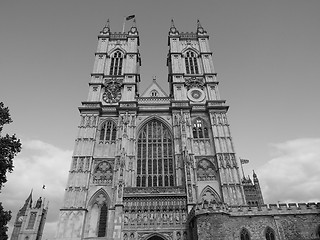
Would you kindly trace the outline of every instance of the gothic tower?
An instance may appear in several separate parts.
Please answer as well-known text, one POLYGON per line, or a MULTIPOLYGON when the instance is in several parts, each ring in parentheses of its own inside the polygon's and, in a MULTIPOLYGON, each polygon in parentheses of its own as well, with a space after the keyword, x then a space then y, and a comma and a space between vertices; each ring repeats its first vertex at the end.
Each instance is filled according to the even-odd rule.
POLYGON ((140 76, 139 34, 134 20, 129 32, 111 32, 109 22, 98 35, 98 43, 93 70, 89 84, 89 92, 87 100, 79 108, 81 118, 63 204, 60 213, 56 239, 65 240, 96 239, 100 238, 113 239, 170 239, 175 240, 192 238, 187 225, 188 212, 197 204, 223 204, 240 205, 245 203, 245 198, 226 114, 228 110, 224 100, 220 99, 216 74, 213 65, 213 55, 209 47, 209 37, 198 20, 196 32, 190 33, 179 32, 172 21, 168 37, 169 50, 167 62, 168 68, 169 96, 162 90, 155 79, 141 96, 138 91, 140 76))
POLYGON ((24 206, 20 209, 18 213, 14 224, 14 228, 11 236, 11 240, 41 240, 42 235, 46 219, 47 212, 48 206, 45 207, 44 202, 40 197, 34 205, 32 205, 32 192, 26 200, 24 206))

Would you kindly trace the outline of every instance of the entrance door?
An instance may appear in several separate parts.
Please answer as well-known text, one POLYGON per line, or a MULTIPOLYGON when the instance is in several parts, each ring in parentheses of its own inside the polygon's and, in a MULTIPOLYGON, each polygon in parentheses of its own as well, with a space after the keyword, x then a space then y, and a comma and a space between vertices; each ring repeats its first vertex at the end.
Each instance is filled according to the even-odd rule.
POLYGON ((161 237, 156 235, 154 236, 153 236, 147 239, 150 240, 165 240, 161 237))

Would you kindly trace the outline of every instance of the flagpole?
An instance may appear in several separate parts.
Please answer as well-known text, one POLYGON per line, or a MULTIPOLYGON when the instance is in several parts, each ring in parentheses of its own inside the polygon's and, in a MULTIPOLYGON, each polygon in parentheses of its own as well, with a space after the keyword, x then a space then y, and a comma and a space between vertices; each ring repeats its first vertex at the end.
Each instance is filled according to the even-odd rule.
POLYGON ((241 158, 239 158, 240 160, 241 167, 243 176, 243 180, 245 178, 244 173, 243 166, 243 162, 242 164, 241 158))
POLYGON ((122 33, 124 33, 125 27, 126 16, 125 18, 124 16, 123 24, 122 33))

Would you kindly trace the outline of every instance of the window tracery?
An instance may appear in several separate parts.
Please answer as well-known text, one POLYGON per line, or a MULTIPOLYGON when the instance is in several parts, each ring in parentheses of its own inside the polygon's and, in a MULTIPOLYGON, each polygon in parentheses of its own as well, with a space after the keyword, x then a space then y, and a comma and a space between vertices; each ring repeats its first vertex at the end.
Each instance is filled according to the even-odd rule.
POLYGON ((123 57, 121 52, 120 51, 116 51, 111 58, 110 70, 109 75, 121 75, 122 73, 123 57))
POLYGON ((269 227, 266 229, 265 238, 267 240, 275 240, 275 235, 273 230, 269 227))
POLYGON ((100 138, 99 136, 100 141, 107 142, 114 142, 116 139, 117 126, 116 125, 113 121, 109 120, 102 124, 100 131, 100 138))
POLYGON ((141 130, 138 136, 137 163, 137 174, 136 183, 138 187, 170 186, 174 186, 174 172, 173 153, 173 149, 172 138, 169 130, 164 124, 159 121, 154 119, 148 122, 141 130))
POLYGON ((93 176, 93 183, 98 184, 111 184, 112 182, 112 178, 113 174, 112 167, 110 163, 106 161, 101 161, 103 162, 99 163, 94 171, 93 176))
POLYGON ((197 171, 197 178, 199 181, 203 181, 214 180, 216 179, 216 171, 214 165, 209 161, 205 159, 203 159, 198 162, 197 171))
POLYGON ((213 204, 220 203, 221 201, 218 195, 211 187, 207 186, 208 187, 205 187, 201 194, 202 204, 213 204))
POLYGON ((187 51, 186 55, 185 56, 185 60, 186 74, 199 74, 199 69, 197 59, 197 55, 192 51, 187 51))
POLYGON ((209 138, 209 133, 208 128, 204 121, 202 119, 198 118, 193 122, 193 138, 196 139, 204 139, 209 138))
POLYGON ((250 236, 248 230, 244 229, 242 229, 240 235, 240 239, 243 240, 250 240, 250 236))

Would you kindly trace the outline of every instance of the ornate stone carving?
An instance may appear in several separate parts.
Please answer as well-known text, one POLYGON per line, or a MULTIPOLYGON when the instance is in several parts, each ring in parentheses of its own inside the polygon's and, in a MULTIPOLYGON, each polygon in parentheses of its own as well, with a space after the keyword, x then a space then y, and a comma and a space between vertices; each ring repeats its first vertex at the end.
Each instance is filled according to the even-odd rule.
POLYGON ((208 160, 207 159, 203 159, 199 161, 197 167, 197 179, 198 181, 202 181, 215 180, 216 178, 216 173, 214 165, 208 160))
POLYGON ((185 79, 185 85, 186 85, 188 90, 192 88, 198 88, 203 89, 204 85, 204 80, 202 78, 198 78, 192 77, 193 78, 189 78, 185 79))
POLYGON ((109 162, 105 161, 101 161, 96 167, 93 173, 93 183, 98 184, 105 184, 109 185, 112 184, 112 179, 113 173, 112 166, 109 162))

